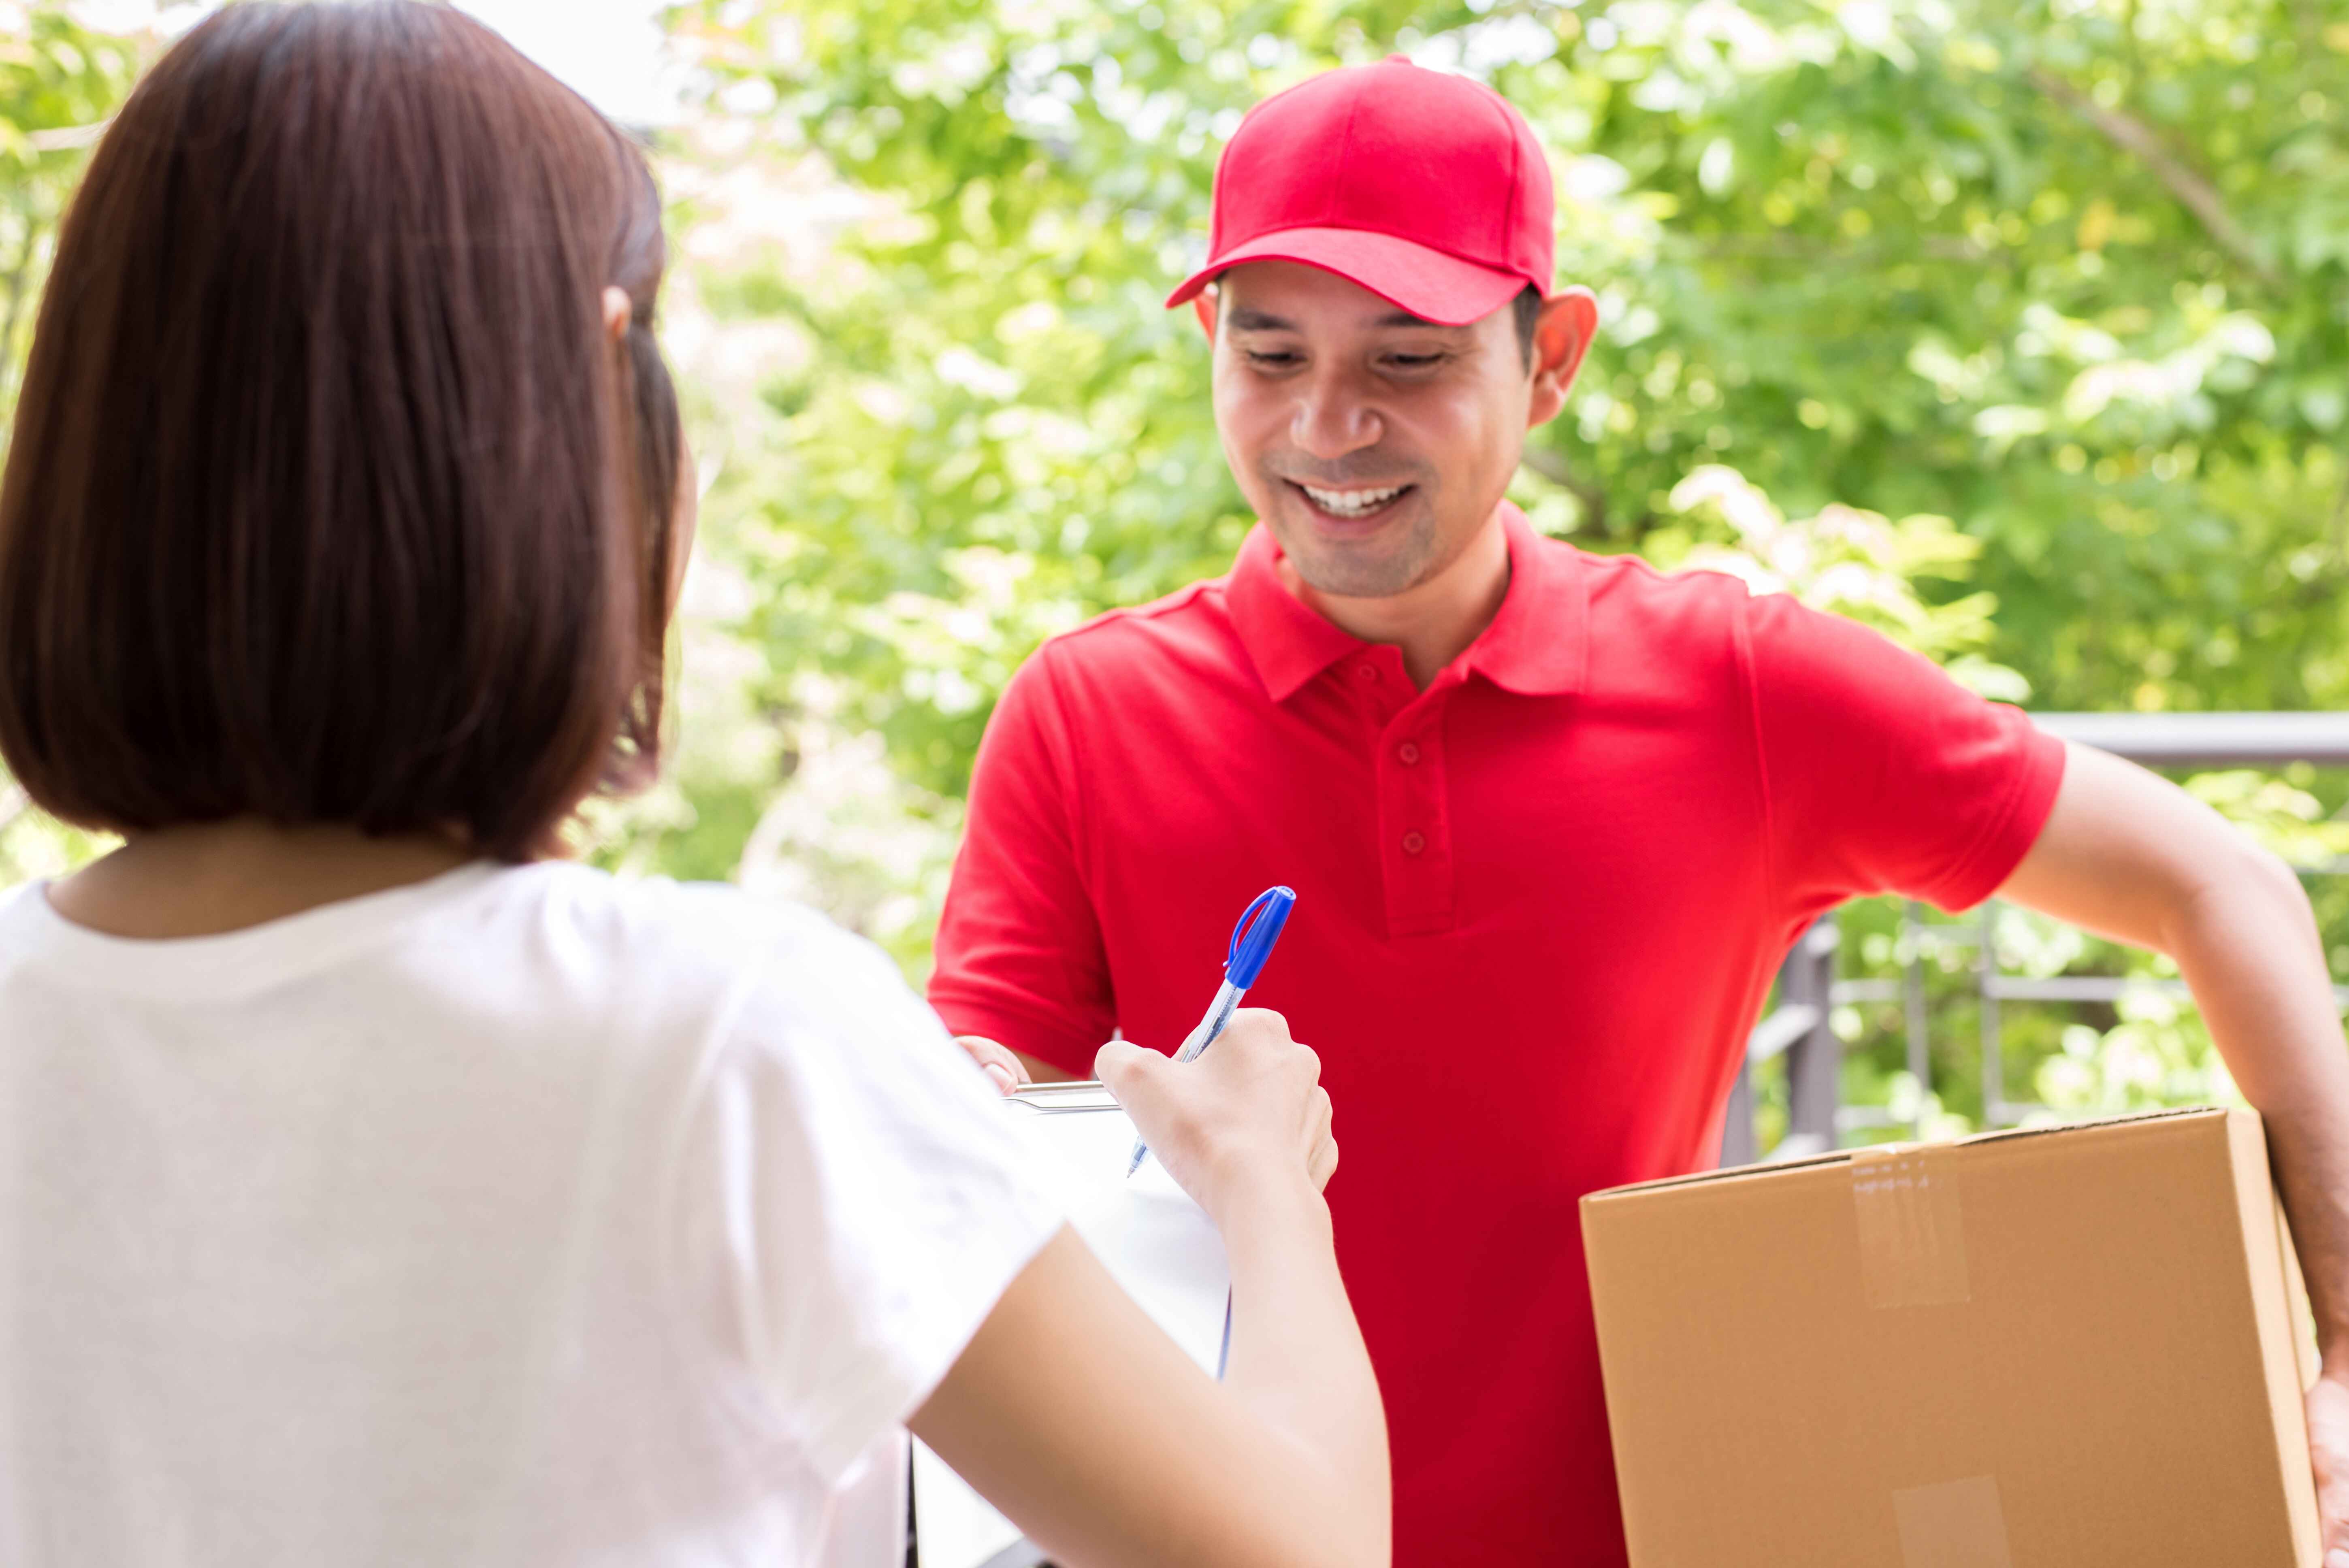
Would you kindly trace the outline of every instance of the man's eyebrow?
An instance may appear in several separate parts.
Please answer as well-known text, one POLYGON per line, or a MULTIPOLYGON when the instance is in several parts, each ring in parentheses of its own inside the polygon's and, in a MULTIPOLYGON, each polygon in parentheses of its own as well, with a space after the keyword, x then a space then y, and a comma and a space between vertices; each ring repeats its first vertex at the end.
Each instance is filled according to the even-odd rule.
POLYGON ((1231 311, 1228 324, 1233 329, 1242 331, 1296 331, 1296 324, 1288 319, 1264 311, 1236 305, 1231 311))
MULTIPOLYGON (((1300 330, 1293 320, 1262 310, 1235 305, 1229 312, 1228 325, 1233 330, 1274 332, 1300 330)), ((1464 331, 1465 326, 1433 322, 1398 308, 1376 318, 1369 325, 1380 328, 1420 328, 1448 332, 1464 331)))

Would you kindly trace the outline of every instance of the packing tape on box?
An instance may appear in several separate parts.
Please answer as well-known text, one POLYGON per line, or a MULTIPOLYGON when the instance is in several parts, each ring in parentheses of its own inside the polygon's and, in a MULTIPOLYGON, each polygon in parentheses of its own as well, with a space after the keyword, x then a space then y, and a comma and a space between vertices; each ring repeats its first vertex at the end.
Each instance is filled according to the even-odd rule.
POLYGON ((1918 1145, 1885 1145, 1851 1150, 1850 1165, 1863 1295, 1870 1307, 1888 1308, 1954 1305, 1969 1301, 1970 1294, 1961 1208, 1956 1181, 1942 1158, 1918 1145))
POLYGON ((1996 1479, 1984 1475, 1893 1491, 1892 1498, 1904 1568, 2013 1568, 1996 1479))

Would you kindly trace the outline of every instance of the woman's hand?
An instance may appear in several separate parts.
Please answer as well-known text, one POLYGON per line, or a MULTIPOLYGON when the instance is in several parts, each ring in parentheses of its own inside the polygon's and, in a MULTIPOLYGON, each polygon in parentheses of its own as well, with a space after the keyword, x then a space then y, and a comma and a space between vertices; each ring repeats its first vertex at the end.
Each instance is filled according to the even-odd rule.
POLYGON ((1060 1563, 1214 1563, 1219 1568, 1387 1568, 1392 1554, 1384 1408, 1336 1263, 1330 1210, 1318 1192, 1337 1164, 1329 1097, 1319 1086, 1319 1060, 1273 1012, 1242 1010, 1208 1051, 1188 1065, 1121 1041, 1102 1047, 1094 1066, 1160 1159, 1219 1227, 1231 1270, 1231 1335, 1223 1382, 1213 1381, 1147 1319, 1070 1229, 1046 1245, 1014 1282, 910 1426, 969 1482, 1060 1563))
POLYGON ((1189 1064, 1178 1064, 1158 1052, 1121 1041, 1104 1045, 1095 1057, 1095 1072, 1133 1119, 1141 1135, 1181 1186, 1220 1222, 1235 1197, 1268 1183, 1305 1182, 1316 1192, 1326 1185, 1338 1162, 1330 1096, 1319 1085, 1319 1059, 1310 1048, 1292 1040, 1281 1015, 1262 1009, 1240 1009, 1211 1047, 1189 1064))

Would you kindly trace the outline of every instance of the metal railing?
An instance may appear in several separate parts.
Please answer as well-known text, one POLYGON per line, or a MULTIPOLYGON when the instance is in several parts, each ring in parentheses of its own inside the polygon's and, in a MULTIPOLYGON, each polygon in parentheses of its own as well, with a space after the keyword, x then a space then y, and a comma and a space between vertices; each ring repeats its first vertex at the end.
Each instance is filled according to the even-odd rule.
MULTIPOLYGON (((1969 946, 1980 1012, 1982 1126, 2013 1126, 2046 1107, 2008 1098, 2002 1034, 2005 1004, 2104 1002, 2150 993, 2186 995, 2182 981, 2103 975, 2034 976, 2010 973, 2002 965, 1996 936, 2000 905, 1992 899, 1963 921, 1930 921, 1915 902, 1903 907, 1896 946, 1903 970, 1899 979, 1837 979, 1840 927, 1833 913, 1819 918, 1793 946, 1779 971, 1776 1006, 1754 1027, 1726 1114, 1722 1156, 1723 1164, 1799 1158, 1836 1148, 1848 1130, 1905 1125, 1922 1136, 1922 1104, 1913 1119, 1896 1116, 1887 1108, 1841 1104, 1844 1045, 1831 1025, 1836 1006, 1900 1001, 1907 1070, 1929 1101, 1933 1079, 1924 966, 1929 951, 1969 946), (1754 1121, 1754 1068, 1783 1056, 1787 1087, 1786 1134, 1766 1151, 1759 1148, 1754 1121)), ((2049 713, 2033 716, 2042 729, 2155 768, 2272 767, 2299 762, 2327 767, 2349 766, 2349 713, 2115 714, 2049 713)), ((2299 868, 2304 876, 2344 874, 2349 864, 2299 868)), ((2349 1009, 2349 987, 2335 986, 2336 1000, 2349 1009)))

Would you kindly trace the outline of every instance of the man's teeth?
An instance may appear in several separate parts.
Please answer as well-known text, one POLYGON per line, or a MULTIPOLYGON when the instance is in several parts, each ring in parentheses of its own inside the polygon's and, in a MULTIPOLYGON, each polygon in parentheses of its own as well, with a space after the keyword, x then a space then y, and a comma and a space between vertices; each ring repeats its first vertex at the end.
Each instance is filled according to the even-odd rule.
POLYGON ((1300 484, 1300 488, 1318 507, 1334 515, 1344 517, 1363 516, 1381 508, 1401 494, 1407 485, 1368 490, 1329 490, 1300 484))

